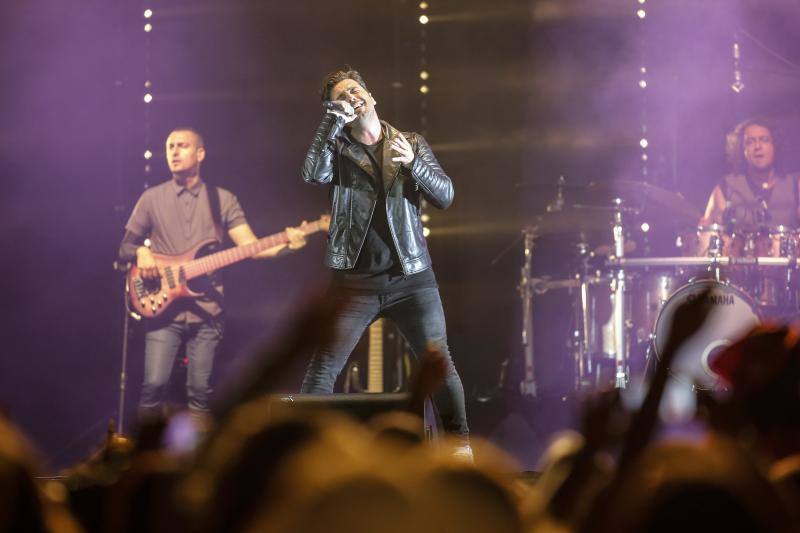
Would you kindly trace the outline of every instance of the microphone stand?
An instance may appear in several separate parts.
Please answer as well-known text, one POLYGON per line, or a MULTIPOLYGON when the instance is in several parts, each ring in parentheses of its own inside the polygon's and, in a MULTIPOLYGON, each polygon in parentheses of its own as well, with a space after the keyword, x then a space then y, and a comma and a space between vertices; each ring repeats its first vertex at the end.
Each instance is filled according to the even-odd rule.
POLYGON ((131 263, 128 262, 122 263, 115 261, 113 265, 114 270, 123 273, 123 294, 124 310, 122 340, 121 361, 119 384, 118 419, 118 423, 117 434, 124 435, 124 429, 125 398, 127 378, 127 364, 129 343, 130 317, 140 321, 142 317, 130 309, 128 297, 127 273, 131 267, 131 263))

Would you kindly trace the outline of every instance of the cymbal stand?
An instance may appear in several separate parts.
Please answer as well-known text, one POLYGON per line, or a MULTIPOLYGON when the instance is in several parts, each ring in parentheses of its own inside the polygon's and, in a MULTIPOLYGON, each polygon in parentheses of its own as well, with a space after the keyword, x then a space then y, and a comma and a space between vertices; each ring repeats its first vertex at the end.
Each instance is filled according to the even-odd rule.
POLYGON ((578 277, 580 291, 579 296, 578 322, 580 327, 578 348, 575 352, 575 378, 574 389, 579 392, 590 380, 592 373, 591 333, 589 288, 590 282, 589 269, 589 261, 591 257, 587 246, 583 245, 580 250, 582 258, 582 270, 578 277))
MULTIPOLYGON (((617 269, 612 287, 613 299, 613 313, 615 360, 615 388, 625 388, 628 380, 628 361, 626 345, 625 287, 626 279, 625 269, 621 266, 617 269)), ((624 258, 625 248, 625 238, 622 217, 623 207, 621 198, 615 198, 613 202, 615 211, 614 216, 613 236, 616 258, 624 258)))
POLYGON ((531 270, 532 254, 534 243, 534 232, 527 227, 523 230, 524 254, 524 261, 521 271, 521 278, 518 288, 522 303, 522 345, 524 349, 524 378, 520 385, 521 393, 525 396, 536 397, 536 386, 533 353, 534 349, 533 338, 533 327, 532 306, 533 288, 531 280, 531 270))
MULTIPOLYGON (((723 255, 723 249, 724 243, 722 233, 723 227, 715 223, 710 226, 713 232, 709 237, 708 252, 709 257, 717 258, 723 255)), ((721 271, 718 263, 716 263, 708 269, 713 273, 714 280, 721 281, 721 271)))

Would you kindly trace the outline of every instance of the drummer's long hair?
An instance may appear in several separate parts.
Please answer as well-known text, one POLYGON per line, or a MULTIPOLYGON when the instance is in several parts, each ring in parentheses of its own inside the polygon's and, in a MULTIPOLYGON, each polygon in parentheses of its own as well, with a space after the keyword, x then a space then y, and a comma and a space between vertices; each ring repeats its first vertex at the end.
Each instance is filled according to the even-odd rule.
POLYGON ((773 166, 777 172, 780 167, 780 160, 782 152, 782 147, 780 142, 781 136, 778 125, 774 120, 764 116, 756 116, 747 119, 737 124, 733 130, 727 134, 725 150, 727 162, 730 166, 732 171, 738 173, 745 173, 747 169, 747 163, 744 157, 743 142, 744 133, 746 128, 752 125, 758 125, 767 128, 771 133, 774 149, 774 157, 773 166))

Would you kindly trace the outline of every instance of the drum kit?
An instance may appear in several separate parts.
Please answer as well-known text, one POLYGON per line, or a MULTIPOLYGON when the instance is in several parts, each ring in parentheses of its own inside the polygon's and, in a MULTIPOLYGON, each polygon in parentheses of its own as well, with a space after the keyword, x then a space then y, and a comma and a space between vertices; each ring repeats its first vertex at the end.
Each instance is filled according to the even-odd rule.
POLYGON ((610 182, 592 182, 578 192, 592 204, 569 204, 564 201, 565 184, 560 181, 555 200, 523 231, 524 257, 519 290, 522 301, 522 341, 525 366, 521 390, 524 395, 537 396, 537 366, 552 354, 541 353, 543 345, 565 347, 566 352, 552 355, 570 360, 560 367, 571 369, 568 386, 574 391, 613 386, 623 389, 663 351, 676 309, 684 302, 706 294, 713 311, 698 333, 685 342, 670 368, 672 375, 696 389, 713 389, 719 385, 713 364, 718 353, 765 319, 790 317, 800 309, 800 286, 797 282, 798 229, 781 226, 745 230, 715 225, 697 227, 700 213, 680 194, 646 183, 619 180, 610 182), (567 328, 536 327, 542 320, 554 324, 552 315, 559 314, 563 323, 566 308, 569 324, 567 328), (534 336, 553 335, 568 337, 547 344, 534 336))

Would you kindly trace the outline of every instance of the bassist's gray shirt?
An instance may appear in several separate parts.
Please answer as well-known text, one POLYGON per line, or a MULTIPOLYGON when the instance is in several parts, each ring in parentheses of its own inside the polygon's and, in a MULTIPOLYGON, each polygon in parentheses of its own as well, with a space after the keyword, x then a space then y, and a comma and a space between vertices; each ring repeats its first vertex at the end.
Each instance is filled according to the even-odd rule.
MULTIPOLYGON (((142 239, 149 238, 151 242, 151 249, 155 254, 178 255, 189 250, 201 242, 210 239, 218 239, 209 203, 206 184, 202 180, 189 190, 171 179, 163 183, 145 190, 139 199, 125 227, 128 232, 142 239)), ((219 316, 222 311, 222 283, 216 278, 214 286, 219 294, 197 299, 184 299, 175 303, 165 314, 167 319, 177 321, 198 322, 219 316)), ((235 196, 225 189, 217 187, 219 197, 221 221, 225 232, 237 226, 247 223, 244 212, 235 196)), ((124 242, 120 248, 120 258, 127 260, 135 260, 135 251, 139 244, 124 242)))

